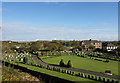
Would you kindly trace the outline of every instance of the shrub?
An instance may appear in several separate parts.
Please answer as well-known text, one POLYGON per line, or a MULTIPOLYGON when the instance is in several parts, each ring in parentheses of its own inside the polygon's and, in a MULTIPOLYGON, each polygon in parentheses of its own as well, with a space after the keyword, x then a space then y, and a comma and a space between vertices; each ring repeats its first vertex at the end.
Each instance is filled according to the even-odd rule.
POLYGON ((105 70, 105 73, 111 73, 111 70, 105 70))
POLYGON ((24 57, 23 60, 24 63, 26 64, 28 61, 28 57, 24 57))
POLYGON ((43 52, 41 52, 41 55, 43 55, 43 52))
POLYGON ((60 66, 64 67, 65 65, 65 63, 63 59, 61 59, 60 64, 60 66))
POLYGON ((70 59, 67 64, 68 69, 69 68, 73 67, 73 65, 70 59))

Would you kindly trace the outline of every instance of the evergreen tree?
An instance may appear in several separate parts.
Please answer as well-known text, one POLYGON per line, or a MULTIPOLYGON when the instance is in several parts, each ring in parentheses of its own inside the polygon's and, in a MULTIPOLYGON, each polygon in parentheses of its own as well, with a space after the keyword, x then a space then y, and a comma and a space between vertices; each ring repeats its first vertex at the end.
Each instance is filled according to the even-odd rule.
POLYGON ((60 66, 64 67, 65 65, 65 63, 63 59, 61 59, 60 64, 60 66))
POLYGON ((24 57, 23 60, 24 63, 26 64, 28 61, 28 57, 24 57))
POLYGON ((68 69, 69 68, 73 67, 73 65, 70 59, 67 64, 68 69))

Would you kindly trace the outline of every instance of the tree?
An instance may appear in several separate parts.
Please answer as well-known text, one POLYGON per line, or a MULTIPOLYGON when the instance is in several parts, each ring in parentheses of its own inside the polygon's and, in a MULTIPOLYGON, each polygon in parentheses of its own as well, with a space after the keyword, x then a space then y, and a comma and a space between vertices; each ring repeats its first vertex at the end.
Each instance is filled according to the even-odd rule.
POLYGON ((68 69, 69 68, 73 67, 73 65, 70 59, 67 64, 68 69))
POLYGON ((60 64, 60 66, 64 67, 65 65, 65 63, 63 59, 61 59, 60 64))
POLYGON ((95 46, 90 45, 89 48, 89 49, 93 49, 91 50, 95 49, 95 46))
POLYGON ((24 57, 23 60, 24 63, 26 64, 28 61, 28 57, 24 57))
POLYGON ((83 49, 81 48, 83 47, 79 46, 74 47, 80 51, 83 49))
POLYGON ((41 52, 41 55, 43 55, 43 52, 41 52))

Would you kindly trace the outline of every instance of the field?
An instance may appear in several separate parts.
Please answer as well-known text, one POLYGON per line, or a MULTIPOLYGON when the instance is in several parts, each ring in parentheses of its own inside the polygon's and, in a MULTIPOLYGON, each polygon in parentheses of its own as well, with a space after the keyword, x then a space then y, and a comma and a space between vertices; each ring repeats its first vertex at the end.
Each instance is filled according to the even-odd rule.
POLYGON ((48 58, 47 56, 44 56, 40 58, 46 63, 52 64, 59 65, 60 60, 63 59, 64 59, 64 60, 67 65, 68 60, 71 60, 73 64, 74 69, 75 68, 87 70, 98 72, 105 72, 105 70, 109 70, 107 69, 111 70, 112 74, 118 75, 118 62, 117 61, 113 61, 109 60, 111 61, 107 63, 107 62, 96 61, 96 60, 86 58, 75 56, 60 56, 48 58))

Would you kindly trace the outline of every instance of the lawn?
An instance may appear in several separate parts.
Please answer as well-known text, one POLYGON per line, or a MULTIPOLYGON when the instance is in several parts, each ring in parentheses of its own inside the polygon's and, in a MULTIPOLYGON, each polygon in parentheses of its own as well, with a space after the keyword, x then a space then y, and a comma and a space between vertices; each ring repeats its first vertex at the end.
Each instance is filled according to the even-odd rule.
POLYGON ((75 56, 60 56, 58 57, 53 57, 49 58, 41 57, 42 60, 46 63, 52 64, 56 64, 59 65, 60 59, 61 61, 62 57, 67 65, 68 60, 71 60, 73 64, 74 68, 82 69, 87 70, 98 72, 105 72, 105 70, 109 70, 107 69, 111 70, 112 73, 116 75, 118 75, 118 62, 116 61, 109 60, 111 61, 107 63, 108 62, 103 62, 99 61, 86 58, 75 56))
MULTIPOLYGON (((96 81, 95 81, 83 78, 75 76, 68 75, 63 73, 60 73, 58 72, 45 69, 32 66, 23 64, 21 63, 19 63, 20 66, 27 67, 29 69, 37 71, 43 73, 54 76, 64 79, 71 80, 71 81, 75 81, 79 82, 84 81, 89 82, 89 81, 97 83, 101 83, 96 81)), ((16 64, 18 63, 14 63, 12 64, 16 64)))

